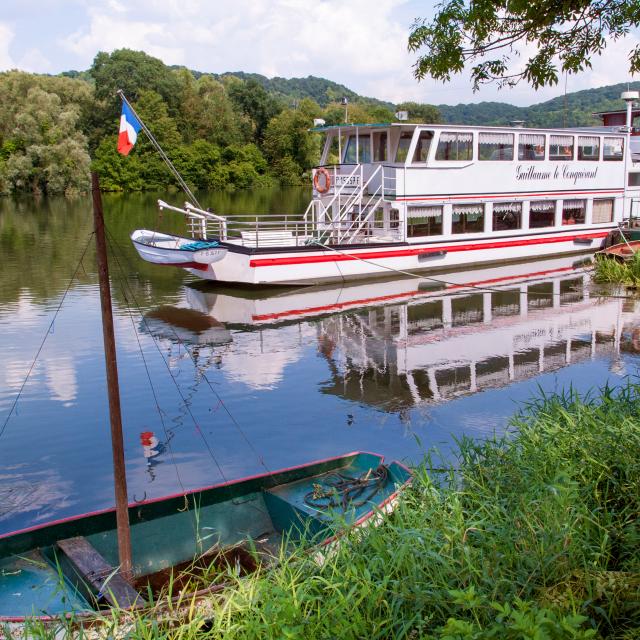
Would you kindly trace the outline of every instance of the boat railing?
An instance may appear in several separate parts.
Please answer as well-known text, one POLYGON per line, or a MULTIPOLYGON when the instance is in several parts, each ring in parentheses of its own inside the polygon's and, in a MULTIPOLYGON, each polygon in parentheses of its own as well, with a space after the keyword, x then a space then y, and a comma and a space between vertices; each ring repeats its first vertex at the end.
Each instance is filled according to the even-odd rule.
POLYGON ((205 239, 215 237, 223 240, 227 240, 227 221, 225 217, 217 215, 212 212, 197 208, 187 202, 183 208, 176 207, 161 200, 157 201, 158 206, 161 211, 165 209, 177 212, 183 214, 186 218, 186 224, 192 238, 205 239))
MULTIPOLYGON (((330 219, 335 217, 330 214, 336 204, 339 211, 342 207, 342 199, 345 195, 348 200, 355 195, 359 195, 362 191, 363 187, 363 168, 361 164, 356 164, 350 172, 340 173, 341 165, 335 165, 329 168, 332 176, 330 189, 328 193, 332 195, 326 204, 322 197, 313 200, 317 205, 316 220, 321 223, 328 215, 330 219), (338 176, 340 176, 342 184, 338 188, 338 176)), ((328 167, 322 167, 326 170, 328 167)))
POLYGON ((398 180, 397 175, 397 167, 389 167, 385 165, 382 165, 382 191, 383 197, 395 197, 397 193, 398 180))

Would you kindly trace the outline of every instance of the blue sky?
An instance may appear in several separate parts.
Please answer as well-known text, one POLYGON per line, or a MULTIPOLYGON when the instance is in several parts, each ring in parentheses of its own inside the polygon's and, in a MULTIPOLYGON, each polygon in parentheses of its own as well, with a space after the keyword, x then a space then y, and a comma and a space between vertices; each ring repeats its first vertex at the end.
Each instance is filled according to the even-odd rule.
MULTIPOLYGON (((319 76, 342 83, 361 94, 397 102, 411 100, 436 104, 498 100, 525 105, 554 97, 563 93, 564 85, 536 92, 523 85, 511 90, 498 91, 495 87, 487 87, 474 94, 465 74, 446 84, 426 81, 419 83, 413 79, 411 69, 416 57, 406 51, 407 36, 414 18, 432 16, 434 3, 408 0, 277 0, 138 0, 134 3, 118 0, 4 0, 0 14, 0 70, 16 68, 34 72, 57 73, 64 70, 88 68, 97 52, 126 47, 143 50, 169 64, 182 64, 201 71, 219 72, 239 70, 286 77, 319 76)), ((632 80, 628 74, 627 54, 640 40, 637 30, 623 40, 612 44, 589 72, 568 78, 567 90, 572 91, 632 80)))

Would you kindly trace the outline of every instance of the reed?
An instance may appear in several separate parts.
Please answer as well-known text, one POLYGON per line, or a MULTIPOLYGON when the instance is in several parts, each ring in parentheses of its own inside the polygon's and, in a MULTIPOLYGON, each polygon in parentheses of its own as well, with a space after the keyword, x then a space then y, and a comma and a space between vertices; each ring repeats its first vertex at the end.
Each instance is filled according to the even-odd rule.
POLYGON ((640 287, 640 252, 636 252, 629 261, 621 261, 615 258, 604 256, 600 256, 596 259, 594 273, 594 281, 602 283, 606 283, 621 284, 636 288, 640 287))
POLYGON ((163 617, 156 612, 127 618, 116 612, 102 632, 133 639, 180 638, 219 638, 227 640, 251 638, 368 638, 507 639, 613 638, 628 640, 640 637, 640 385, 630 383, 617 390, 606 388, 594 396, 579 397, 575 392, 539 397, 514 418, 507 436, 480 442, 464 439, 458 442, 458 459, 448 468, 431 454, 415 472, 414 485, 404 493, 394 513, 376 527, 349 532, 321 564, 304 544, 291 558, 282 554, 277 565, 244 578, 230 568, 226 578, 232 583, 221 595, 209 599, 205 609, 193 607, 181 616, 163 617))

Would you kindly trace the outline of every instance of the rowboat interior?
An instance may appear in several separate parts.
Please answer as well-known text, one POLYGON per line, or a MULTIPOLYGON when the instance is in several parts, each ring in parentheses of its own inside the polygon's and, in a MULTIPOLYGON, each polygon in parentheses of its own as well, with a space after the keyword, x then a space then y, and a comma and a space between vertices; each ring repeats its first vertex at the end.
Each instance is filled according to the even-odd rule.
POLYGON ((410 480, 410 472, 396 461, 385 466, 380 455, 365 453, 354 453, 339 457, 199 490, 187 494, 129 505, 129 514, 134 565, 134 590, 118 573, 118 543, 114 509, 38 526, 0 538, 0 621, 18 621, 28 616, 50 617, 72 612, 87 614, 106 607, 144 606, 150 592, 157 596, 167 590, 167 580, 171 580, 174 588, 182 587, 186 576, 179 576, 182 568, 190 577, 197 568, 205 572, 217 590, 227 572, 248 573, 262 563, 272 561, 292 543, 303 537, 322 546, 330 543, 346 527, 362 524, 390 506, 399 488, 410 480), (339 498, 336 482, 347 483, 347 492, 339 498), (209 573, 217 566, 220 572, 217 578, 209 573))

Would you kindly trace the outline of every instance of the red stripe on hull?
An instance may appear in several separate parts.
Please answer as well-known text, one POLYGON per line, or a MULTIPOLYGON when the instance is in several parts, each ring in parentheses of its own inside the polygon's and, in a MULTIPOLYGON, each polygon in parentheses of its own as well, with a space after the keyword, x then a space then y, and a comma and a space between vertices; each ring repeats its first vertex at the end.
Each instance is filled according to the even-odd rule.
MULTIPOLYGON (((442 290, 434 292, 427 292, 419 290, 412 290, 407 292, 365 298, 346 302, 294 310, 257 315, 252 315, 252 321, 275 320, 297 315, 335 311, 356 306, 414 297, 418 295, 425 296, 442 294, 442 290)), ((509 276, 458 284, 448 284, 444 289, 448 291, 473 287, 477 288, 489 285, 512 280, 527 279, 566 272, 575 271, 575 267, 563 267, 554 269, 540 271, 522 275, 509 276)))
POLYGON ((343 252, 317 256, 298 256, 279 258, 250 259, 249 266, 255 268, 260 267, 281 266, 346 261, 361 259, 376 259, 414 256, 444 251, 451 252, 472 251, 490 249, 508 248, 541 244, 568 242, 578 239, 594 239, 607 237, 609 231, 604 232, 547 238, 537 238, 513 241, 500 241, 470 244, 440 245, 427 248, 403 249, 388 251, 373 251, 365 253, 356 253, 347 255, 343 252))

